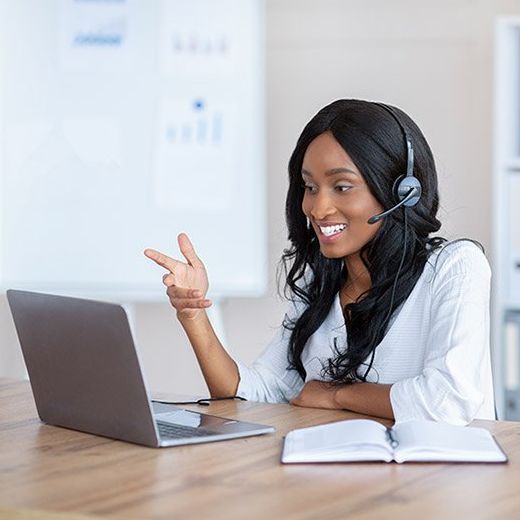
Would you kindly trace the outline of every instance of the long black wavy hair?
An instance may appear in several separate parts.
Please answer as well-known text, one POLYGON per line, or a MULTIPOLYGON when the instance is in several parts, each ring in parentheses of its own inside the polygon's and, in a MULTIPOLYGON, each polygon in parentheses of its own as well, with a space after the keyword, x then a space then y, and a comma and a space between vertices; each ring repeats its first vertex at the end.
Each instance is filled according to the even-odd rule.
MULTIPOLYGON (((302 209, 304 189, 301 177, 303 158, 309 144, 322 133, 330 132, 347 153, 360 171, 372 194, 385 210, 398 203, 393 188, 395 180, 406 172, 406 145, 402 130, 397 122, 388 111, 376 103, 357 99, 336 100, 322 109, 308 122, 298 140, 289 162, 289 187, 286 200, 286 219, 291 246, 283 252, 278 273, 279 283, 282 267, 285 278, 284 295, 292 300, 299 299, 306 303, 304 312, 293 321, 284 320, 284 326, 291 331, 288 354, 289 369, 295 369, 304 380, 306 373, 301 358, 306 343, 327 317, 336 295, 348 278, 344 258, 326 258, 321 252, 318 240, 302 209)), ((422 195, 417 205, 411 208, 401 208, 385 218, 372 240, 360 250, 362 260, 370 274, 372 287, 354 303, 348 304, 343 308, 349 345, 335 345, 335 355, 323 367, 323 375, 335 383, 351 383, 365 381, 371 366, 361 369, 383 338, 391 315, 409 295, 421 274, 430 253, 446 241, 442 237, 429 237, 440 229, 441 223, 436 217, 439 201, 436 167, 430 147, 417 125, 401 110, 392 105, 391 109, 409 134, 414 148, 414 174, 422 184, 422 195)))

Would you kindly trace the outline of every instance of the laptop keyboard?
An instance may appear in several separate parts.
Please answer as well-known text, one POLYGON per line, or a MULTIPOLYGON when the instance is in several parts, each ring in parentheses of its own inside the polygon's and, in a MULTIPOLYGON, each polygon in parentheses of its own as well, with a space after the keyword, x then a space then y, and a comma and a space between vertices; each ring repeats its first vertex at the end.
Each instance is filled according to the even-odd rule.
POLYGON ((159 432, 161 438, 170 439, 178 439, 194 437, 205 437, 218 434, 219 433, 200 428, 187 426, 185 425, 168 423, 156 420, 159 432))

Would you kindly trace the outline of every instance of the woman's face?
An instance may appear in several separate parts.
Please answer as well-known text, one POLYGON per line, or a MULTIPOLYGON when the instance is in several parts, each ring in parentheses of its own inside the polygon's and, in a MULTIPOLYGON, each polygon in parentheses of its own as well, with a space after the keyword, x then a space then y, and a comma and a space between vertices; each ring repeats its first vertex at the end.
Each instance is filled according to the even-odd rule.
POLYGON ((321 253, 327 258, 342 258, 358 253, 375 235, 382 223, 368 224, 367 220, 372 216, 383 211, 383 208, 371 193, 361 174, 347 153, 329 132, 320 135, 312 141, 305 152, 301 173, 305 188, 302 206, 303 212, 309 219, 319 240, 321 253))

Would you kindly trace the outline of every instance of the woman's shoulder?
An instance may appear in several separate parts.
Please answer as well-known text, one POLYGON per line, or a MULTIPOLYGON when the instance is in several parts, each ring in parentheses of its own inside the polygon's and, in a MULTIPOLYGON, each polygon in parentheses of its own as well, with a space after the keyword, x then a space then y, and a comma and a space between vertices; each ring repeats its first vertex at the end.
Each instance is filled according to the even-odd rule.
POLYGON ((442 243, 440 246, 432 250, 428 258, 426 266, 427 270, 432 274, 432 280, 444 279, 464 275, 475 275, 480 277, 489 278, 491 274, 491 270, 483 248, 481 244, 471 239, 462 238, 442 243))

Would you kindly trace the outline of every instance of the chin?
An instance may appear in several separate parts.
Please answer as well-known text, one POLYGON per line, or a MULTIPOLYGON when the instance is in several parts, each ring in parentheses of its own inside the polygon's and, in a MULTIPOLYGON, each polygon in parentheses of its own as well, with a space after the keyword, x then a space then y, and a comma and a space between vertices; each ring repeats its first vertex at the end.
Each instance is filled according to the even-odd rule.
POLYGON ((351 255, 358 253, 365 244, 364 243, 356 244, 352 244, 350 240, 345 243, 325 244, 320 242, 320 251, 323 256, 327 258, 333 259, 338 258, 345 258, 351 255))
POLYGON ((339 251, 341 250, 334 250, 333 248, 325 247, 320 247, 320 251, 323 256, 327 258, 333 259, 336 258, 343 258, 350 255, 354 251, 349 250, 345 251, 346 250, 339 251))

